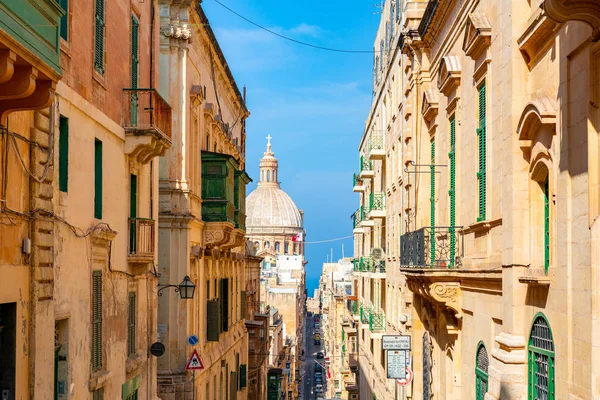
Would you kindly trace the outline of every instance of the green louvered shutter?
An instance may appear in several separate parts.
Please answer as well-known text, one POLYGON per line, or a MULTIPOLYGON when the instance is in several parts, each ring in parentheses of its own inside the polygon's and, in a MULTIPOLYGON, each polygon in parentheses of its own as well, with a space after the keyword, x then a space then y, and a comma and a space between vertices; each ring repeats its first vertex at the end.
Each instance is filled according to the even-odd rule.
POLYGON ((62 192, 68 192, 68 166, 69 144, 69 119, 61 115, 59 122, 59 190, 62 192))
POLYGON ((245 364, 241 364, 240 367, 240 374, 239 378, 240 382, 240 388, 242 389, 246 387, 247 385, 247 365, 245 364))
POLYGON ((102 302, 102 271, 94 270, 92 277, 92 354, 91 359, 93 372, 102 369, 102 345, 103 341, 102 316, 103 307, 102 302))
POLYGON ((65 10, 65 14, 61 17, 60 26, 60 35, 63 39, 68 40, 68 25, 69 13, 68 0, 59 0, 59 3, 61 7, 65 10))
MULTIPOLYGON (((131 89, 138 89, 139 75, 139 27, 139 23, 135 16, 132 16, 131 21, 131 89)), ((131 93, 130 120, 131 125, 137 125, 138 121, 138 93, 134 91, 131 93)))
POLYGON ((130 292, 129 295, 128 320, 128 356, 132 356, 136 354, 136 328, 137 300, 135 292, 130 292))
POLYGON ((220 324, 220 303, 218 299, 216 299, 207 301, 207 341, 212 342, 219 342, 220 324))
POLYGON ((229 308, 229 279, 221 279, 221 291, 220 296, 221 306, 222 316, 221 314, 222 330, 223 332, 227 332, 229 327, 229 320, 228 316, 229 308))
POLYGON ((454 268, 455 252, 456 234, 454 226, 455 226, 456 198, 456 154, 455 156, 456 148, 456 137, 455 116, 453 115, 450 121, 450 149, 449 156, 450 178, 450 188, 449 193, 450 207, 450 235, 449 268, 454 268))
POLYGON ((435 235, 435 173, 436 175, 435 166, 436 159, 435 156, 435 140, 431 141, 430 162, 430 221, 431 225, 430 238, 430 258, 431 266, 433 267, 435 263, 435 254, 436 250, 435 235))
POLYGON ((104 74, 104 54, 105 32, 105 0, 95 0, 95 27, 94 34, 95 32, 94 51, 94 67, 100 74, 104 74))
POLYGON ((549 190, 549 181, 548 176, 543 184, 544 204, 544 263, 545 271, 547 274, 550 264, 550 213, 549 190))
POLYGON ((97 219, 102 219, 102 211, 103 189, 103 154, 102 141, 95 139, 94 168, 94 217, 97 219))
POLYGON ((477 129, 478 139, 478 152, 479 160, 477 177, 478 179, 478 209, 479 211, 477 221, 484 221, 486 218, 486 87, 484 82, 479 89, 479 128, 477 129))

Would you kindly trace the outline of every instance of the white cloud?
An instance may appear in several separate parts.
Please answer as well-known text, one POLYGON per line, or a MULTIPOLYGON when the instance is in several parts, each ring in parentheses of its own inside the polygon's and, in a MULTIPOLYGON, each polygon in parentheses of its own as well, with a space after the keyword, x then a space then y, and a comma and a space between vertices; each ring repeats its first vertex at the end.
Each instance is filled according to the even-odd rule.
POLYGON ((285 33, 302 35, 306 36, 317 37, 321 34, 322 30, 319 26, 307 24, 305 23, 301 23, 295 27, 285 31, 287 32, 285 33))

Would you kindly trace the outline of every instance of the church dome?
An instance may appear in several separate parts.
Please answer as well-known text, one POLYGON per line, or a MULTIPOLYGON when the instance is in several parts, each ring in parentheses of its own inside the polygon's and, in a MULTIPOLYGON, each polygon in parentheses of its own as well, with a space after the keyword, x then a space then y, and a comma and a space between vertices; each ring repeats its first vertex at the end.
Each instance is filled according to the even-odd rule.
POLYGON ((292 199, 281 189, 278 180, 278 162, 271 149, 270 136, 268 138, 267 150, 260 162, 260 176, 258 187, 246 197, 246 226, 248 234, 273 233, 276 231, 286 231, 290 233, 297 232, 302 230, 303 222, 301 214, 292 199))

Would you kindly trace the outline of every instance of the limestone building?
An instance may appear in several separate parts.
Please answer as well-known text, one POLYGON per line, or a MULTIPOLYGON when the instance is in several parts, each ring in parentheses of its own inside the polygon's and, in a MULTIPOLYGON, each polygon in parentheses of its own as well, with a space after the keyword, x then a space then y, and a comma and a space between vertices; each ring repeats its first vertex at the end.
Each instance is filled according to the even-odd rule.
POLYGON ((154 88, 160 74, 155 62, 158 19, 152 12, 152 2, 132 4, 128 1, 0 1, 0 158, 2 165, 0 172, 0 270, 4 278, 0 284, 0 396, 4 399, 122 399, 156 397, 156 359, 147 350, 156 337, 156 279, 154 267, 157 259, 158 158, 171 144, 170 125, 171 107, 154 88))
POLYGON ((275 157, 271 145, 271 137, 267 136, 267 148, 260 162, 259 181, 256 189, 249 194, 246 202, 247 210, 247 238, 254 243, 257 250, 257 255, 264 257, 261 279, 261 300, 278 315, 283 325, 273 332, 282 332, 282 346, 275 344, 271 347, 271 376, 279 376, 280 384, 287 396, 297 396, 300 362, 298 355, 302 346, 306 297, 305 288, 305 274, 303 214, 280 186, 278 170, 278 161, 275 157))
POLYGON ((193 300, 183 300, 175 290, 165 290, 158 303, 158 332, 160 341, 166 346, 166 352, 158 361, 158 396, 164 400, 172 400, 187 397, 211 399, 247 399, 248 337, 246 329, 246 266, 254 260, 246 258, 245 217, 246 184, 251 180, 245 172, 245 120, 249 115, 244 98, 235 81, 200 2, 185 1, 175 2, 159 0, 160 28, 160 49, 158 57, 161 66, 166 66, 159 85, 176 111, 172 119, 172 147, 160 161, 159 250, 158 268, 160 285, 176 284, 187 276, 197 285, 193 300), (193 374, 186 370, 186 364, 194 348, 200 355, 205 368, 193 374), (192 348, 186 339, 195 334, 200 340, 192 348))
MULTIPOLYGON (((597 330, 598 244, 598 138, 600 115, 597 108, 600 17, 600 5, 592 0, 493 1, 387 1, 382 24, 393 19, 388 12, 399 6, 400 33, 384 30, 382 65, 375 60, 374 99, 360 147, 362 157, 375 163, 362 164, 353 189, 364 194, 355 219, 356 264, 359 300, 367 304, 366 315, 372 315, 370 299, 375 299, 383 310, 386 322, 377 331, 412 335, 411 367, 415 378, 405 391, 406 398, 543 399, 592 399, 600 397, 597 330), (387 265, 378 285, 373 270, 376 259, 384 259, 387 265), (385 232, 379 235, 377 218, 385 218, 385 232), (384 193, 385 204, 376 203, 378 190, 384 193), (385 133, 382 146, 376 145, 380 131, 385 133)), ((360 378, 361 397, 373 394, 379 398, 395 398, 390 382, 360 378)), ((360 339, 360 353, 370 357, 368 343, 378 365, 376 353, 384 354, 367 317, 363 320, 367 340, 360 339)), ((366 370, 359 356, 361 376, 366 370)))

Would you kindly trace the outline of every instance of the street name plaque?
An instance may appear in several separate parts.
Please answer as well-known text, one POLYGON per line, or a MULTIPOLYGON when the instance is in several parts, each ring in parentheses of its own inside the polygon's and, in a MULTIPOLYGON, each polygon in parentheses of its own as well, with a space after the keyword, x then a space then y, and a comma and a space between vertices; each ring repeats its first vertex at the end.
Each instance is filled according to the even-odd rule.
POLYGON ((403 335, 384 335, 382 338, 382 350, 411 350, 411 336, 403 335))

